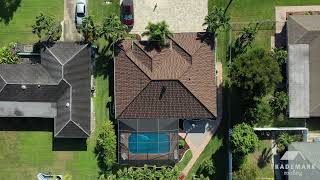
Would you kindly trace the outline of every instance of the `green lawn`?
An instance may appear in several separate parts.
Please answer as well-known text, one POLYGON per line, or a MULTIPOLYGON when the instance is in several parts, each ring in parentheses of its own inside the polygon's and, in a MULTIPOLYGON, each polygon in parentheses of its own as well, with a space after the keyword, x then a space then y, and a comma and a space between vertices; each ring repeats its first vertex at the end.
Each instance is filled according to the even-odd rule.
POLYGON ((216 169, 216 173, 214 177, 214 179, 223 179, 226 177, 227 163, 227 158, 226 153, 227 151, 224 145, 224 129, 220 126, 218 130, 216 135, 212 137, 208 144, 200 155, 199 157, 189 172, 189 173, 186 178, 187 180, 191 180, 194 175, 196 175, 197 171, 202 163, 206 160, 210 158, 212 158, 215 163, 216 169))
POLYGON ((192 158, 192 151, 190 150, 188 150, 183 157, 183 159, 179 162, 176 164, 176 168, 177 167, 179 171, 181 171, 185 168, 188 163, 192 158))
MULTIPOLYGON (((0 46, 11 42, 30 43, 37 41, 37 36, 32 33, 32 29, 31 27, 35 20, 35 17, 40 14, 40 12, 55 16, 56 20, 63 21, 63 10, 64 0, 21 0, 21 3, 17 7, 16 11, 11 13, 13 13, 12 20, 7 23, 3 22, 0 22, 0 46)), ((0 9, 1 12, 1 6, 0 9)))
POLYGON ((248 155, 247 160, 246 162, 248 166, 257 167, 257 179, 265 179, 270 178, 270 179, 274 178, 274 173, 270 163, 268 163, 262 166, 263 165, 259 164, 259 158, 265 153, 263 153, 264 151, 268 152, 271 148, 271 141, 269 140, 261 140, 260 143, 259 147, 257 148, 255 152, 248 155))
POLYGON ((105 0, 89 0, 89 15, 92 15, 94 20, 99 24, 100 24, 105 17, 109 16, 113 13, 119 15, 119 9, 120 5, 119 0, 112 0, 112 2, 111 4, 107 4, 106 5, 105 0))

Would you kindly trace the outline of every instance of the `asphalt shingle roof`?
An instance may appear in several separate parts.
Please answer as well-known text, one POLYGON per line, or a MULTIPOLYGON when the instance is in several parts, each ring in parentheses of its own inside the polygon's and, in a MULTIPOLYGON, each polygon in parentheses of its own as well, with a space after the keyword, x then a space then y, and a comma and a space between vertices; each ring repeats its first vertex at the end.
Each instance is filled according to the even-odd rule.
POLYGON ((51 102, 56 103, 57 113, 54 122, 54 136, 66 138, 84 138, 90 136, 90 60, 90 52, 86 45, 81 45, 74 43, 59 42, 51 46, 45 48, 41 53, 41 64, 33 65, 27 64, 5 65, 0 65, 0 101, 38 102, 51 102))
POLYGON ((150 48, 150 44, 145 41, 124 41, 121 45, 115 59, 115 91, 116 113, 116 118, 200 118, 215 118, 217 114, 216 109, 216 91, 215 68, 214 56, 213 52, 208 44, 200 40, 197 33, 179 33, 169 40, 170 46, 162 48, 161 51, 150 48))

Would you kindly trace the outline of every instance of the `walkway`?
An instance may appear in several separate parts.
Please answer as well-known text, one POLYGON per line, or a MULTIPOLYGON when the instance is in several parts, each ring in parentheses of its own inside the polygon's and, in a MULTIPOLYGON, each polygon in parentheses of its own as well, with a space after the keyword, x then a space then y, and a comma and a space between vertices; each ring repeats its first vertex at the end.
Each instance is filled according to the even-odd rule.
MULTIPOLYGON (((191 150, 193 155, 191 160, 189 162, 185 168, 181 173, 187 176, 187 175, 200 155, 203 151, 209 142, 219 126, 222 118, 222 64, 219 62, 216 63, 216 68, 218 72, 217 74, 218 94, 218 117, 216 121, 206 122, 204 126, 205 130, 204 133, 193 133, 192 130, 189 134, 188 132, 186 139, 185 140, 186 142, 189 146, 191 150)), ((183 139, 186 135, 185 133, 179 133, 179 134, 183 139)))
POLYGON ((75 8, 76 0, 64 0, 64 19, 62 23, 62 28, 63 30, 61 39, 60 39, 61 41, 74 42, 80 41, 81 37, 81 36, 77 31, 75 24, 75 8))

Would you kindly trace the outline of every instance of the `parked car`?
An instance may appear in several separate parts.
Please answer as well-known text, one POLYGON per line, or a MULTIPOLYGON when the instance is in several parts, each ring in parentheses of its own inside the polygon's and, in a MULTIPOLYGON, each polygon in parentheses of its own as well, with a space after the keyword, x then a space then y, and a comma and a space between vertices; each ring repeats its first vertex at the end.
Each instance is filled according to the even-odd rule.
POLYGON ((76 11, 75 18, 76 26, 79 27, 82 23, 83 19, 87 14, 87 5, 86 0, 77 0, 76 7, 76 11))
POLYGON ((131 4, 122 4, 121 9, 121 22, 129 27, 133 27, 134 23, 134 14, 133 3, 129 3, 131 4))

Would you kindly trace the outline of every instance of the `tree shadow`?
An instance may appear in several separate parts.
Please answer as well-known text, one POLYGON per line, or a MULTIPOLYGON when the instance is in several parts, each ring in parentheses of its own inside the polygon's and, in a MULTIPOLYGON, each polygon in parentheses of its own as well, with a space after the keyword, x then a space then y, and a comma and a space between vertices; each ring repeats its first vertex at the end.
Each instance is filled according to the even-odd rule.
POLYGON ((13 16, 15 12, 20 6, 21 0, 1 0, 0 3, 0 22, 5 22, 3 23, 7 24, 11 21, 13 16))
POLYGON ((86 140, 88 139, 84 138, 54 138, 53 136, 52 145, 52 150, 55 151, 86 151, 87 149, 87 145, 86 140))
POLYGON ((260 156, 259 155, 258 163, 258 167, 260 168, 264 168, 267 164, 271 162, 271 159, 273 155, 271 151, 273 149, 269 148, 264 148, 260 156))
POLYGON ((212 51, 215 47, 215 35, 212 33, 203 32, 199 32, 198 34, 197 32, 197 40, 200 40, 203 44, 203 42, 210 46, 210 48, 212 51))

